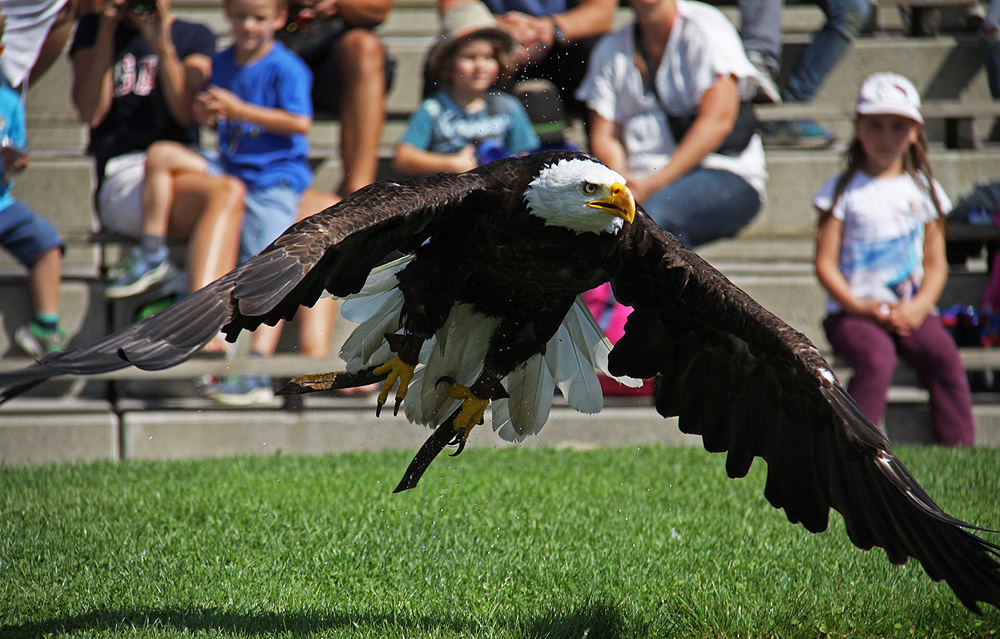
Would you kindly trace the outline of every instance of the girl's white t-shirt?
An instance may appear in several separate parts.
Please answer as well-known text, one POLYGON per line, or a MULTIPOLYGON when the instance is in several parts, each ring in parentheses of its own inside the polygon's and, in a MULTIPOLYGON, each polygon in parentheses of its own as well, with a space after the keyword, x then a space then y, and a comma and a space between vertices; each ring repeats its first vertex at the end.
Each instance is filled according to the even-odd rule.
MULTIPOLYGON (((838 268, 848 281, 853 296, 891 304, 911 299, 922 283, 924 232, 925 225, 938 217, 924 177, 915 178, 908 174, 890 178, 874 178, 859 170, 852 178, 832 210, 832 216, 844 223, 838 268)), ((812 202, 819 210, 829 210, 839 176, 834 176, 825 183, 812 202)), ((943 213, 948 213, 952 204, 936 179, 933 186, 943 213)), ((841 309, 834 300, 827 298, 827 313, 836 313, 841 309)))

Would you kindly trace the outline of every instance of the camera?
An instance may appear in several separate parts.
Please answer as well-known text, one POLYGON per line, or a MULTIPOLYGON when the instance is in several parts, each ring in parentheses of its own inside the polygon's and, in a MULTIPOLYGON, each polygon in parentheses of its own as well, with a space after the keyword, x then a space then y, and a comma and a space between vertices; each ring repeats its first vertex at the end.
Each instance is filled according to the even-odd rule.
POLYGON ((157 9, 157 4, 156 0, 127 0, 126 5, 130 10, 136 13, 154 13, 157 9))

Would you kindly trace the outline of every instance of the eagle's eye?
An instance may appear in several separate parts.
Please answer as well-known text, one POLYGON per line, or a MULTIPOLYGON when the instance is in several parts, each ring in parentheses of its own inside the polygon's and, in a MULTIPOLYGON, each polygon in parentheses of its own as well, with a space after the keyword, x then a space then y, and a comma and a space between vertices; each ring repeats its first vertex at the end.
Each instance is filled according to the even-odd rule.
POLYGON ((582 187, 583 193, 587 195, 592 195, 596 194, 598 190, 598 186, 596 184, 585 182, 582 187))

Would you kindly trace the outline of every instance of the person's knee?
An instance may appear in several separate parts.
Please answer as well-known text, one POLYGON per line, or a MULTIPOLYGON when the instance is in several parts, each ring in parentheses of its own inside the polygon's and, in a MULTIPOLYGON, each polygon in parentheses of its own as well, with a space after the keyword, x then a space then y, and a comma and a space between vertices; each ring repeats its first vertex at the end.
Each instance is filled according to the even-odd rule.
POLYGON ((856 355, 856 359, 852 364, 855 371, 862 370, 872 377, 884 381, 891 381, 898 364, 898 356, 894 351, 877 353, 870 351, 866 351, 856 355))
POLYGON ((384 69, 385 48, 383 42, 371 31, 367 29, 357 28, 349 31, 344 35, 337 52, 337 60, 340 71, 345 77, 355 77, 381 80, 384 69))
POLYGON ((829 25, 846 37, 852 39, 857 36, 868 22, 874 7, 870 0, 829 0, 826 4, 826 14, 829 25))

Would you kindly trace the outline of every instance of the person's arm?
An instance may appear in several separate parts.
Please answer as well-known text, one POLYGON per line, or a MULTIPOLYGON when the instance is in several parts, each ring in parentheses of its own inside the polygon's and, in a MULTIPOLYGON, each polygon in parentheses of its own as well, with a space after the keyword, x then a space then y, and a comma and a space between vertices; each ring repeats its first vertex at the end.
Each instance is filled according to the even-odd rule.
POLYGON ((719 76, 711 87, 703 94, 696 118, 681 140, 677 141, 677 145, 667 164, 654 174, 635 180, 640 195, 647 195, 662 189, 701 164, 707 155, 717 149, 732 130, 738 116, 740 101, 738 83, 734 76, 719 76))
POLYGON ((211 60, 208 56, 199 54, 188 55, 184 60, 180 59, 173 41, 171 27, 176 18, 167 12, 162 0, 157 0, 157 11, 139 16, 141 33, 157 57, 157 81, 171 116, 182 126, 187 127, 193 122, 192 107, 194 97, 198 91, 202 90, 211 74, 211 60))
MULTIPOLYGON (((292 113, 283 109, 260 106, 242 100, 231 91, 210 85, 207 90, 199 94, 197 99, 200 103, 198 110, 213 113, 216 119, 221 118, 237 121, 253 123, 276 135, 307 134, 312 125, 312 116, 292 113)), ((199 118, 200 123, 206 124, 199 118)), ((211 120, 208 124, 215 124, 211 120)))
POLYGON ((403 142, 397 145, 396 152, 393 162, 393 167, 396 172, 407 175, 424 176, 444 172, 460 173, 476 168, 477 164, 474 146, 470 144, 457 153, 452 154, 427 151, 407 143, 403 142))
POLYGON ((814 262, 815 272, 821 284, 844 313, 869 318, 883 324, 887 322, 889 317, 888 305, 871 300, 858 299, 852 294, 849 284, 839 268, 839 259, 843 230, 843 222, 832 215, 820 213, 824 218, 820 223, 817 230, 816 247, 814 262))
POLYGON ((352 26, 371 28, 382 24, 386 19, 392 7, 392 0, 336 0, 336 14, 344 19, 346 23, 352 26))
POLYGON ((893 308, 890 315, 890 321, 895 331, 902 335, 908 335, 921 326, 939 300, 947 281, 948 270, 943 225, 936 220, 925 225, 923 276, 918 292, 909 300, 902 302, 893 308))
POLYGON ((567 41, 571 43, 609 32, 613 26, 614 14, 618 3, 614 0, 585 0, 577 6, 563 13, 550 16, 548 21, 558 25, 567 41))
POLYGON ((113 96, 112 70, 114 51, 115 34, 122 17, 124 0, 108 0, 99 14, 96 37, 92 46, 75 50, 71 59, 72 80, 71 85, 71 98, 80 120, 92 128, 97 126, 107 115, 111 107, 113 96))
POLYGON ((601 116, 597 111, 590 109, 588 113, 589 119, 589 141, 592 154, 612 169, 628 179, 626 151, 620 137, 620 125, 601 116))

